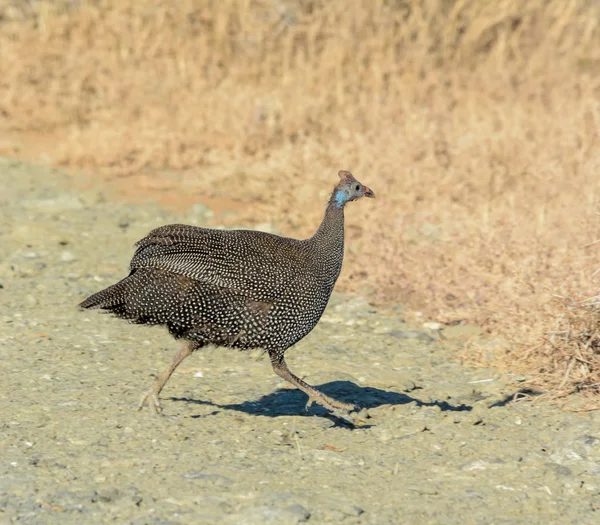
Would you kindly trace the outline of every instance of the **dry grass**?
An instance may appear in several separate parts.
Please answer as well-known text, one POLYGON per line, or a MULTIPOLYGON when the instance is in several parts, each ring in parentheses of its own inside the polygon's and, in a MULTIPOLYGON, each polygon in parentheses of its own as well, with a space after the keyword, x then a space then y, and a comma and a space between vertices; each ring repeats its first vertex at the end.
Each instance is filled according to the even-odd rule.
POLYGON ((598 323, 598 315, 566 307, 551 294, 577 301, 598 293, 592 275, 599 257, 597 245, 583 246, 598 236, 600 181, 600 7, 591 0, 399 0, 351 1, 247 0, 191 1, 110 0, 95 2, 0 1, 0 130, 5 138, 0 151, 21 156, 44 153, 56 163, 106 176, 115 188, 175 195, 179 204, 202 199, 238 207, 237 222, 275 221, 286 235, 309 235, 319 220, 326 195, 339 168, 350 169, 379 195, 377 201, 356 204, 349 213, 348 263, 339 286, 364 292, 379 302, 403 302, 436 321, 478 323, 507 342, 486 355, 495 365, 526 371, 546 388, 566 393, 583 388, 593 393, 600 381, 600 358, 596 343, 587 344, 598 323), (160 182, 162 172, 181 172, 179 189, 160 182))

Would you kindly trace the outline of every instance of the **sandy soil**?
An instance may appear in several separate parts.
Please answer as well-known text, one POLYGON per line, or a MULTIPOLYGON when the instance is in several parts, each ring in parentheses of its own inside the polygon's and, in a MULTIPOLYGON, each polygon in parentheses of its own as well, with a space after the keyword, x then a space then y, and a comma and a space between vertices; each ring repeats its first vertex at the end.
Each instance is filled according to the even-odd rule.
POLYGON ((216 349, 196 353, 182 364, 162 394, 164 416, 136 410, 138 399, 175 354, 178 345, 162 329, 134 326, 100 313, 78 310, 77 302, 125 275, 133 243, 153 227, 170 222, 205 223, 209 209, 199 206, 179 217, 153 205, 113 203, 100 189, 73 191, 68 175, 49 169, 0 158, 0 345, 2 357, 0 420, 0 519, 1 523, 256 524, 337 523, 352 524, 425 523, 496 524, 597 523, 600 518, 600 413, 576 414, 525 401, 512 402, 521 378, 463 366, 453 357, 465 338, 478 335, 474 326, 443 330, 444 339, 420 326, 409 326, 403 319, 403 306, 377 312, 360 296, 335 295, 319 326, 287 354, 291 369, 336 398, 360 404, 369 414, 362 427, 353 428, 316 406, 305 411, 306 395, 289 387, 273 373, 260 352, 245 353, 216 349))

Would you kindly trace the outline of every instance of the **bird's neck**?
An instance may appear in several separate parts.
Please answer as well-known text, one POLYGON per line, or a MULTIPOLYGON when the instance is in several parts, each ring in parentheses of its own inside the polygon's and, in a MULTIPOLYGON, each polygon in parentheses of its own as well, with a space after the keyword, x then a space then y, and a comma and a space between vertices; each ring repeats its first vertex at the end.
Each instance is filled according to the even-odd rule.
POLYGON ((338 273, 341 268, 341 263, 343 258, 344 246, 344 206, 337 206, 335 199, 333 195, 327 206, 324 217, 318 229, 310 240, 313 243, 321 250, 326 250, 329 260, 338 262, 340 263, 335 265, 338 273))

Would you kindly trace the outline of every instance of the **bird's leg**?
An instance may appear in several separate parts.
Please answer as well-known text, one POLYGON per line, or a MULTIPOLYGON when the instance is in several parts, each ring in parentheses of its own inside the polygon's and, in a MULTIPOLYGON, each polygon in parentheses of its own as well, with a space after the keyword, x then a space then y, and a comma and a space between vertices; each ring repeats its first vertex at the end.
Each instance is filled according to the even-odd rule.
POLYGON ((313 402, 317 403, 332 411, 339 410, 350 411, 356 408, 354 405, 340 402, 326 395, 304 381, 292 373, 288 368, 283 355, 271 354, 271 363, 275 373, 295 386, 299 389, 306 393, 309 397, 306 407, 308 408, 313 402))
POLYGON ((141 410, 146 403, 148 404, 153 413, 158 414, 161 410, 161 408, 158 396, 173 373, 180 363, 194 351, 197 347, 192 343, 186 343, 181 348, 176 355, 170 365, 158 378, 151 389, 143 395, 139 404, 138 410, 141 410))

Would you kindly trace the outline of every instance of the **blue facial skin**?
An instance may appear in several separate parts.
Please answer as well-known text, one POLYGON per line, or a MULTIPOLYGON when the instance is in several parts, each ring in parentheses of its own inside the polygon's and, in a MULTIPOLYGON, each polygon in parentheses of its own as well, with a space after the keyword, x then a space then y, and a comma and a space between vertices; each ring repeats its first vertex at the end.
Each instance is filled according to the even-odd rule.
POLYGON ((348 201, 349 200, 348 196, 345 191, 344 191, 340 189, 336 193, 335 197, 336 207, 339 208, 343 207, 348 201))

